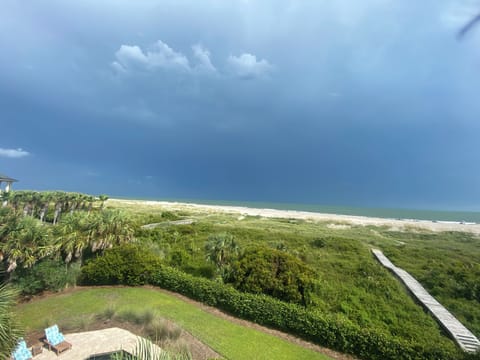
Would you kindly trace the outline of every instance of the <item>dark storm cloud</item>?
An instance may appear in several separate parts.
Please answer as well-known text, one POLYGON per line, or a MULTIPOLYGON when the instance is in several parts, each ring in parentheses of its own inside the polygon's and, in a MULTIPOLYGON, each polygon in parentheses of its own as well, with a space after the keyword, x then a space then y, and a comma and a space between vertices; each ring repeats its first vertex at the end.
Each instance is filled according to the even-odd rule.
POLYGON ((117 1, 69 3, 52 0, 36 4, 6 0, 0 13, 0 148, 5 154, 30 153, 29 157, 0 157, 1 172, 21 179, 21 186, 32 188, 60 188, 118 195, 284 201, 372 206, 475 207, 480 200, 480 192, 475 185, 480 181, 480 171, 477 165, 480 103, 477 98, 480 73, 480 33, 473 31, 460 43, 455 40, 456 31, 480 10, 479 1, 396 1, 392 0, 299 2, 295 1, 145 1, 141 2, 117 1))

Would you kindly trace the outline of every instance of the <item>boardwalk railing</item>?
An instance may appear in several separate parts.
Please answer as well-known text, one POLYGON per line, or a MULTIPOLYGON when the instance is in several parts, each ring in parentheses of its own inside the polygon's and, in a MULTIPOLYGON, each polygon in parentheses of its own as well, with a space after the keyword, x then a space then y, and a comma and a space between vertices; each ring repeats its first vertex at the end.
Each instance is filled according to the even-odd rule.
POLYGON ((413 295, 436 319, 440 324, 451 336, 464 351, 471 352, 480 351, 480 341, 446 309, 428 293, 418 281, 406 271, 395 266, 380 250, 372 249, 372 252, 381 264, 393 272, 403 283, 413 295))

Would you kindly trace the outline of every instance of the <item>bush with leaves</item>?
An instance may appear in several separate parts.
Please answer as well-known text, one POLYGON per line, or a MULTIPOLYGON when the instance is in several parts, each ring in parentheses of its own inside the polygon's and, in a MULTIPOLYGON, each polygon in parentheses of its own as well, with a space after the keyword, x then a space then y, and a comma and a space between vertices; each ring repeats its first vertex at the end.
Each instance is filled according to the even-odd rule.
POLYGON ((20 291, 21 295, 27 296, 39 293, 45 290, 52 291, 59 291, 70 285, 75 285, 80 272, 79 264, 68 266, 62 261, 58 259, 44 259, 31 268, 21 268, 14 272, 11 280, 20 291))
POLYGON ((309 293, 313 289, 314 281, 314 271, 301 261, 295 257, 285 252, 271 248, 255 246, 245 250, 238 260, 231 265, 231 271, 227 282, 232 284, 236 288, 242 291, 259 294, 262 293, 279 299, 285 301, 301 304, 305 306, 309 301, 309 293))
POLYGON ((123 250, 113 249, 82 267, 85 279, 95 284, 132 284, 129 267, 137 268, 140 261, 150 265, 143 267, 143 281, 184 295, 228 312, 236 316, 287 332, 324 346, 355 355, 359 358, 373 360, 432 360, 436 359, 455 360, 466 359, 465 354, 459 350, 451 343, 425 343, 414 339, 406 340, 380 330, 356 325, 343 316, 311 310, 293 303, 287 303, 263 294, 243 293, 226 284, 192 276, 181 271, 150 260, 145 252, 138 248, 134 250, 132 245, 123 246, 123 250))
POLYGON ((402 339, 377 329, 360 327, 342 316, 310 310, 296 304, 284 302, 262 294, 255 294, 243 293, 227 285, 217 282, 192 276, 167 266, 161 266, 151 279, 153 285, 179 293, 201 302, 224 310, 236 316, 267 326, 291 333, 318 344, 347 353, 353 354, 362 359, 377 360, 419 360, 430 359, 461 360, 469 358, 452 343, 438 344, 402 339))
POLYGON ((96 285, 104 284, 113 285, 119 284, 132 285, 141 285, 149 283, 151 276, 161 264, 161 259, 142 247, 132 244, 122 245, 105 251, 103 256, 99 256, 88 261, 86 265, 82 267, 81 281, 85 284, 96 285))

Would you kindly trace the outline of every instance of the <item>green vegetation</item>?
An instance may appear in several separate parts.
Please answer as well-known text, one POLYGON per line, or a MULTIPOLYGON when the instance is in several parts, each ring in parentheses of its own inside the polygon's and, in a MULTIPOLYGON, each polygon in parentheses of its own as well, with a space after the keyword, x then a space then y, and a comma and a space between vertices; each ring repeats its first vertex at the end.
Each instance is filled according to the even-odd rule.
POLYGON ((15 304, 17 294, 11 287, 4 285, 0 285, 0 359, 8 359, 15 348, 16 345, 19 338, 23 333, 17 323, 12 310, 15 304))
POLYGON ((446 307, 479 338, 480 335, 480 239, 473 235, 458 233, 443 233, 439 234, 421 233, 413 233, 409 234, 392 232, 388 236, 404 243, 399 245, 387 244, 383 246, 384 252, 394 263, 414 275, 432 295, 446 307))
POLYGON ((231 263, 239 255, 239 248, 237 243, 232 235, 225 233, 220 234, 214 234, 209 237, 205 246, 206 260, 214 263, 220 276, 224 279, 228 277, 231 270, 231 263))
POLYGON ((228 278, 226 283, 232 283, 235 288, 241 291, 258 294, 265 294, 284 301, 301 304, 306 306, 314 283, 314 272, 301 261, 297 258, 285 252, 261 246, 251 246, 245 250, 238 260, 234 261, 228 278))
POLYGON ((46 323, 58 323, 61 328, 70 328, 72 323, 76 323, 82 318, 89 318, 113 309, 119 314, 127 312, 140 312, 144 309, 151 309, 154 314, 173 321, 212 348, 227 359, 269 359, 307 359, 312 360, 329 359, 322 354, 309 350, 256 330, 239 325, 210 314, 193 305, 172 296, 153 289, 141 288, 95 288, 63 293, 47 298, 39 299, 33 302, 17 305, 17 313, 20 321, 28 331, 44 329, 46 323))
POLYGON ((143 336, 138 341, 133 353, 133 357, 123 352, 118 355, 128 355, 119 357, 116 356, 112 359, 121 360, 119 359, 132 360, 145 360, 166 359, 191 360, 192 356, 186 344, 178 342, 183 329, 174 324, 170 325, 165 319, 157 316, 152 310, 148 309, 141 312, 136 312, 131 310, 127 310, 117 314, 115 308, 111 307, 104 310, 102 313, 95 316, 96 319, 106 321, 117 320, 123 323, 127 322, 133 324, 140 326, 140 333, 136 335, 143 336), (148 340, 153 338, 153 341, 148 340), (160 346, 161 351, 158 351, 160 346))
POLYGON ((132 241, 133 229, 130 219, 119 211, 109 210, 103 210, 98 212, 81 212, 65 215, 53 230, 55 250, 61 253, 68 264, 73 259, 77 259, 81 262, 84 254, 87 249, 93 252, 132 241))
POLYGON ((395 263, 411 273, 470 329, 480 337, 479 283, 480 273, 480 240, 476 235, 459 233, 433 233, 414 228, 407 231, 400 231, 386 227, 356 226, 286 219, 270 219, 190 210, 174 211, 157 206, 128 205, 111 201, 92 207, 78 205, 67 214, 50 217, 53 223, 45 223, 33 218, 34 211, 24 211, 25 207, 10 200, 10 208, 0 210, 0 248, 3 266, 11 274, 6 278, 24 288, 23 293, 30 294, 41 288, 54 290, 77 281, 78 269, 82 265, 83 282, 91 284, 122 284, 135 285, 147 283, 176 291, 239 316, 289 332, 318 343, 368 359, 460 359, 464 357, 431 316, 415 303, 401 284, 372 257, 371 247, 380 248, 395 263), (65 265, 57 278, 53 269, 62 267, 62 260, 65 265), (144 228, 139 226, 154 222, 159 226, 144 228), (170 222, 188 218, 187 224, 170 222), (136 240, 136 246, 124 244, 136 240))
MULTIPOLYGON (((379 331, 386 336, 422 344, 439 344, 453 348, 452 342, 446 338, 435 321, 418 306, 398 281, 374 259, 370 251, 371 247, 381 248, 388 256, 391 249, 396 249, 405 262, 417 263, 419 257, 430 262, 434 259, 445 268, 456 269, 459 262, 480 263, 479 238, 471 234, 455 233, 432 233, 414 228, 406 232, 398 232, 386 227, 358 226, 312 222, 290 219, 266 219, 248 216, 238 220, 236 215, 213 213, 192 210, 188 212, 182 210, 177 216, 195 220, 194 224, 158 227, 150 230, 140 229, 136 235, 138 240, 156 244, 161 247, 167 263, 172 253, 182 251, 188 254, 190 267, 181 269, 199 277, 199 269, 206 265, 204 245, 212 234, 227 233, 234 236, 239 247, 244 249, 251 245, 262 245, 288 252, 308 264, 316 273, 315 288, 312 292, 310 310, 324 314, 332 314, 363 328, 379 331), (459 259, 456 253, 449 254, 447 249, 439 256, 436 245, 448 244, 451 250, 457 249, 457 243, 464 244, 466 257, 459 259), (421 237, 430 238, 428 242, 417 241, 421 237), (408 253, 404 251, 405 247, 411 247, 408 253)), ((477 330, 480 319, 476 314, 479 307, 478 302, 466 299, 456 299, 458 307, 446 306, 479 336, 480 332, 477 330), (464 317, 457 311, 459 307, 474 316, 464 317)), ((132 206, 116 203, 115 206, 128 209, 138 218, 155 213, 152 207, 132 206)), ((415 270, 397 262, 406 269, 423 281, 415 270)), ((446 275, 442 268, 431 268, 446 275)), ((158 214, 163 210, 159 206, 158 214)))
POLYGON ((82 269, 82 280, 84 284, 99 285, 115 285, 119 284, 128 285, 142 285, 150 283, 152 276, 160 266, 161 262, 159 258, 146 249, 133 245, 125 245, 123 246, 114 248, 106 252, 104 256, 98 257, 86 264, 82 269))
POLYGON ((12 274, 11 279, 12 283, 20 289, 23 296, 29 296, 37 294, 45 290, 57 292, 63 290, 69 285, 75 285, 80 274, 80 268, 79 264, 74 264, 68 267, 61 259, 51 259, 48 258, 40 260, 34 267, 19 268, 12 274))
POLYGON ((191 354, 187 353, 182 353, 174 354, 164 351, 158 351, 155 347, 154 343, 147 339, 140 339, 135 348, 133 352, 132 356, 126 355, 114 356, 112 360, 131 360, 135 359, 140 360, 191 360, 192 358, 191 354))
POLYGON ((78 193, 72 193, 60 191, 47 191, 43 192, 31 191, 12 191, 1 193, 1 202, 7 202, 15 212, 21 212, 32 217, 37 218, 42 222, 49 221, 55 224, 59 219, 62 213, 73 212, 76 210, 91 210, 97 200, 94 196, 78 193))
POLYGON ((119 210, 105 209, 92 206, 94 197, 73 193, 38 193, 25 191, 11 193, 2 196, 8 200, 8 206, 0 208, 0 270, 4 271, 4 280, 15 283, 24 295, 31 295, 44 290, 60 290, 68 285, 75 285, 83 259, 91 257, 95 254, 113 246, 117 246, 133 240, 134 228, 130 216, 119 210), (47 212, 50 207, 55 213, 51 223, 47 221, 49 217, 37 213, 47 212), (61 209, 69 211, 60 217, 61 209))
POLYGON ((396 338, 376 329, 362 328, 343 317, 332 314, 323 314, 318 311, 309 310, 297 305, 280 301, 268 296, 244 293, 236 290, 219 282, 195 277, 167 266, 159 266, 151 276, 151 284, 177 292, 212 306, 225 310, 236 316, 285 331, 340 351, 353 353, 361 358, 385 360, 392 359, 463 359, 463 355, 449 342, 441 343, 421 343, 416 339, 409 341, 396 338))

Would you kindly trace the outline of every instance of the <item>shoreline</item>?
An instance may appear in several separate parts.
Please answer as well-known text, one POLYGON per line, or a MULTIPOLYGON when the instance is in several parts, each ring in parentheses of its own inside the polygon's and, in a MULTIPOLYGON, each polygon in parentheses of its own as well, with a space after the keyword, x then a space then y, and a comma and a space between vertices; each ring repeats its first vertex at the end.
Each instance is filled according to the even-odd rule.
POLYGON ((340 225, 381 226, 387 226, 392 228, 392 230, 406 230, 414 228, 436 232, 452 231, 465 232, 480 235, 480 224, 476 223, 466 223, 451 221, 439 221, 408 219, 393 219, 352 215, 345 215, 305 211, 293 210, 263 209, 240 206, 220 205, 211 205, 182 202, 159 201, 149 200, 136 200, 118 199, 112 198, 107 201, 135 205, 160 206, 164 208, 175 210, 202 210, 211 212, 235 214, 242 216, 258 216, 268 218, 281 218, 338 223, 333 225, 340 225))

